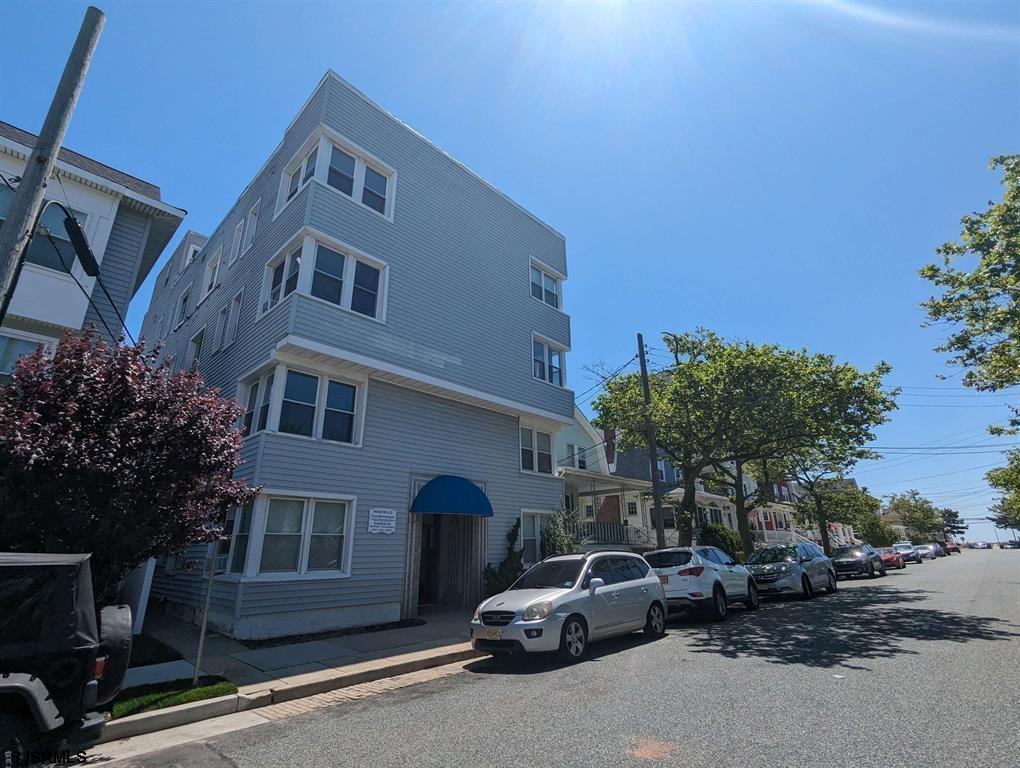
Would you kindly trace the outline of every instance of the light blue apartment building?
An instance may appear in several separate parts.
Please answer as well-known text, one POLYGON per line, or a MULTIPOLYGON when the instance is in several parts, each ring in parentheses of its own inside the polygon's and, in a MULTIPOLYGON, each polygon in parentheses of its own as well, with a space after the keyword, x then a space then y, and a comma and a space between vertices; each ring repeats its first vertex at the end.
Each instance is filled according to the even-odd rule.
MULTIPOLYGON (((190 232, 160 273, 142 331, 150 341, 160 337, 175 368, 197 366, 209 384, 244 406, 243 478, 262 488, 256 502, 229 515, 228 538, 209 558, 216 563, 210 624, 240 638, 260 638, 374 624, 415 616, 424 604, 472 606, 480 599, 483 566, 503 559, 508 529, 526 513, 549 513, 562 503, 564 481, 555 474, 554 435, 573 419, 573 393, 567 386, 564 360, 570 344, 570 321, 562 306, 566 270, 565 238, 333 73, 329 71, 286 130, 281 142, 209 239, 190 232)), ((193 619, 202 601, 205 546, 158 565, 150 592, 172 612, 193 619)))

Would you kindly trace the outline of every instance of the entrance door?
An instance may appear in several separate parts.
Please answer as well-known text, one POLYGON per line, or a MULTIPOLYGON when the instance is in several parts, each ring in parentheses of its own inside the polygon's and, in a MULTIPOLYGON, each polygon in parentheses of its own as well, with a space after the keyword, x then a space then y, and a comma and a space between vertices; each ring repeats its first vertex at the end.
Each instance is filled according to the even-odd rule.
POLYGON ((439 575, 438 570, 439 556, 439 533, 435 515, 421 515, 421 527, 418 590, 418 606, 436 604, 439 600, 437 585, 439 575))

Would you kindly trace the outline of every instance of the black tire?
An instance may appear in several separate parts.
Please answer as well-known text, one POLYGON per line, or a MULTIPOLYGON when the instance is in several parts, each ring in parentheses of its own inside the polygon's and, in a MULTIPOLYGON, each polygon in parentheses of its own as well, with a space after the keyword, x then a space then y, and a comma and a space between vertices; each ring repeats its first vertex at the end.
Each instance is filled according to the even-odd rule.
POLYGON ((869 562, 868 567, 867 575, 872 579, 877 577, 877 573, 873 562, 869 562))
POLYGON ((589 648, 586 623, 580 616, 569 616, 565 622, 561 631, 561 636, 559 652, 559 658, 563 661, 571 663, 583 660, 587 654, 589 648))
POLYGON ((801 585, 802 589, 801 598, 808 601, 814 597, 813 589, 807 576, 802 574, 801 585))
POLYGON ((724 590, 720 584, 716 584, 713 589, 713 592, 711 604, 706 608, 706 613, 711 620, 718 622, 725 621, 728 613, 728 607, 727 598, 724 590))
POLYGON ((880 565, 879 576, 884 578, 887 574, 887 570, 884 564, 884 563, 880 565))
POLYGON ((643 632, 653 638, 658 638, 666 635, 666 617, 665 610, 658 602, 654 602, 649 608, 646 618, 646 622, 643 632))
POLYGON ((744 604, 747 610, 757 610, 760 604, 760 597, 756 586, 753 580, 749 578, 747 588, 747 596, 744 602, 744 604))
POLYGON ((837 592, 838 587, 837 582, 837 577, 830 571, 828 575, 828 583, 826 588, 827 592, 831 594, 837 592))
POLYGON ((38 748, 35 738, 35 725, 34 721, 19 713, 0 712, 0 758, 4 757, 6 752, 21 753, 27 752, 38 748))

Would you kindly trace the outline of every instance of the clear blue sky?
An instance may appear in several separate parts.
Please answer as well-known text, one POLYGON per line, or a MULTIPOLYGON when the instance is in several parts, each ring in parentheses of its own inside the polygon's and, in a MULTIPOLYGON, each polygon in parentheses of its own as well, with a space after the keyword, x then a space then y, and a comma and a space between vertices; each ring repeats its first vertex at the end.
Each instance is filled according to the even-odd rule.
MULTIPOLYGON (((935 378, 948 370, 932 348, 941 334, 919 327, 926 286, 915 274, 940 242, 957 236, 959 216, 1000 196, 997 179, 985 168, 990 155, 1020 150, 1020 2, 882 3, 871 2, 514 4, 509 3, 99 2, 109 19, 69 134, 67 146, 160 185, 165 200, 190 211, 184 227, 209 233, 281 138, 283 129, 329 67, 566 235, 570 277, 564 293, 574 324, 569 380, 579 393, 594 382, 584 366, 601 362, 614 367, 633 356, 637 330, 657 346, 660 332, 706 326, 723 334, 831 352, 864 367, 885 359, 895 367, 889 383, 910 387, 892 423, 880 429, 880 446, 985 445, 994 442, 980 428, 1005 417, 1006 395, 980 396, 935 378)), ((0 7, 0 118, 37 132, 86 3, 7 0, 0 7)), ((894 457, 860 468, 856 477, 880 495, 913 487, 969 516, 981 516, 991 496, 981 477, 997 453, 894 457)), ((136 332, 151 293, 150 279, 130 307, 129 326, 136 332)), ((990 525, 972 527, 969 538, 994 539, 990 525)))

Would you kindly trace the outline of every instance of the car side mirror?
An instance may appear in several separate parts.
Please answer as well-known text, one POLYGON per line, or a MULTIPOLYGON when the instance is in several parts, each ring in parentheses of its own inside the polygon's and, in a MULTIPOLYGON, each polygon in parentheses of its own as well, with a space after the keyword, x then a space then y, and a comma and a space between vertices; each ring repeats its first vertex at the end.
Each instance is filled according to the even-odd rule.
POLYGON ((595 593, 597 589, 605 585, 604 580, 596 577, 591 579, 588 584, 588 588, 591 594, 595 593))

